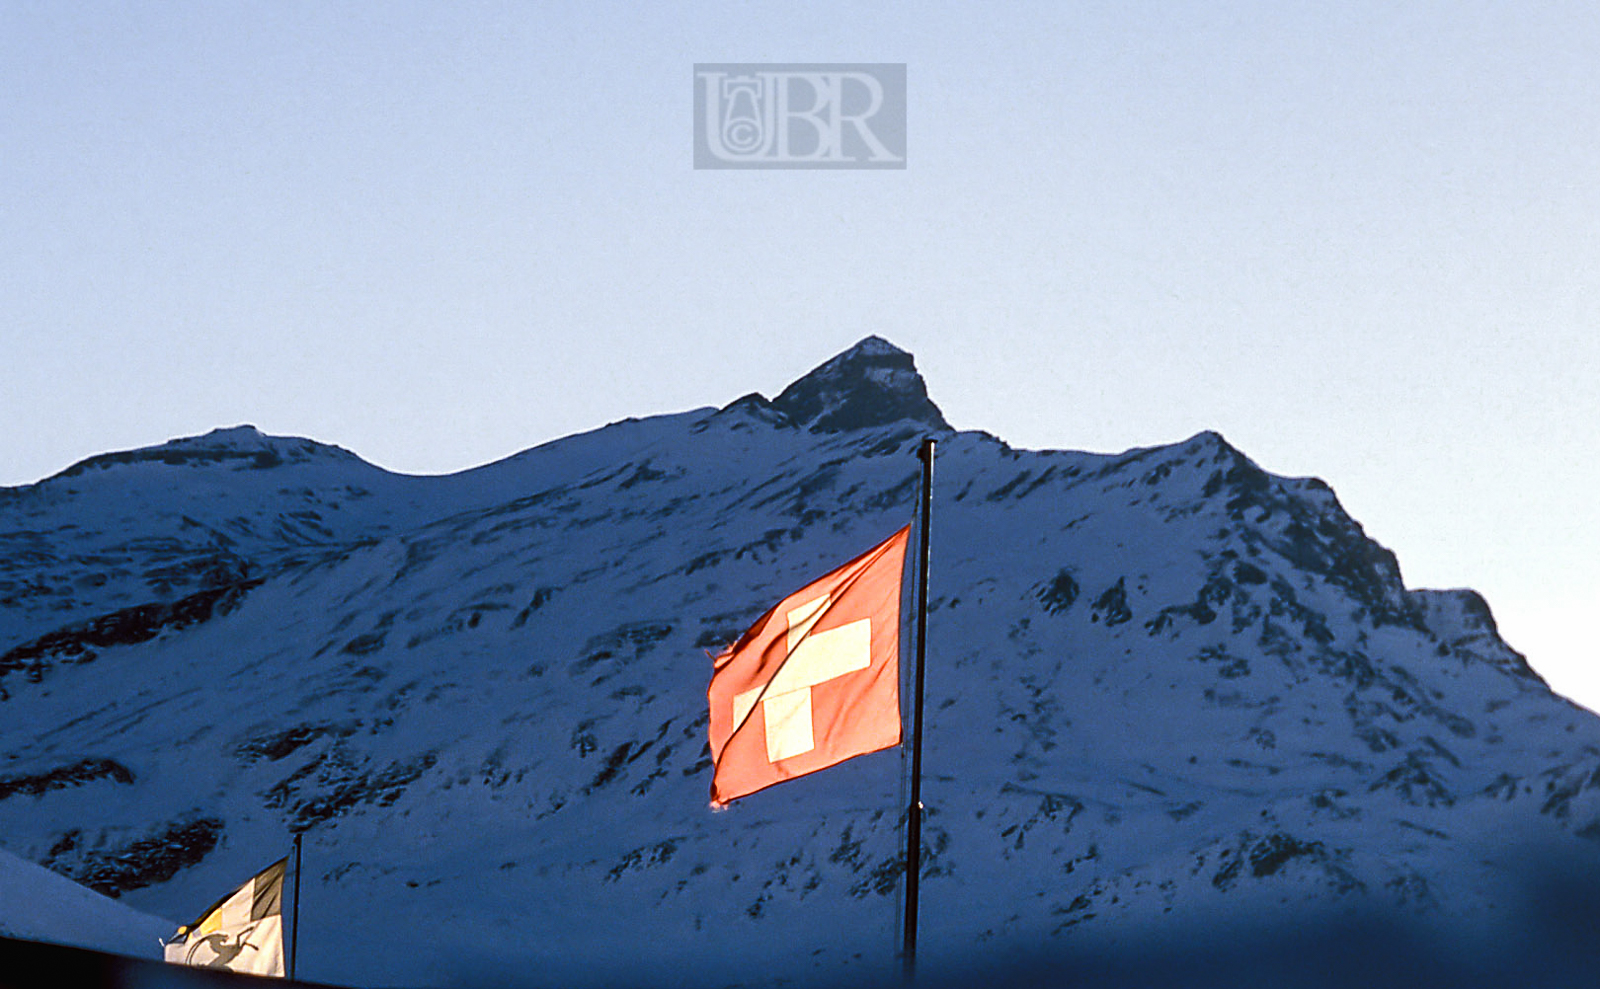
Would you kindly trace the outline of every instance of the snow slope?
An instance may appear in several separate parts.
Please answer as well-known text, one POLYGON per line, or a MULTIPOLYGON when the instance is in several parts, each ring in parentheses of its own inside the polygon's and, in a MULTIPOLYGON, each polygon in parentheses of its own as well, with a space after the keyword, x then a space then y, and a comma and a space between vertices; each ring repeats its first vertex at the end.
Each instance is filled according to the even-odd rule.
POLYGON ((161 958, 160 938, 170 937, 177 926, 165 920, 139 911, 84 887, 42 867, 0 850, 0 936, 57 943, 138 957, 161 958))
POLYGON ((709 813, 705 656, 788 591, 885 537, 912 517, 922 435, 939 438, 929 642, 923 969, 950 973, 989 958, 1110 957, 1284 924, 1423 924, 1490 972, 1483 945, 1526 945, 1575 966, 1539 935, 1543 877, 1581 875, 1600 855, 1600 721, 1551 692, 1497 633, 1488 606, 1474 592, 1408 590, 1393 555, 1369 540, 1322 481, 1270 476, 1215 433, 1115 455, 1013 449, 990 435, 949 428, 906 353, 872 337, 768 399, 620 423, 448 478, 393 476, 336 448, 239 429, 92 460, 41 483, 0 494, 0 845, 144 909, 185 917, 286 850, 291 830, 306 832, 303 975, 361 985, 770 984, 888 976, 894 972, 900 761, 879 753, 709 813))

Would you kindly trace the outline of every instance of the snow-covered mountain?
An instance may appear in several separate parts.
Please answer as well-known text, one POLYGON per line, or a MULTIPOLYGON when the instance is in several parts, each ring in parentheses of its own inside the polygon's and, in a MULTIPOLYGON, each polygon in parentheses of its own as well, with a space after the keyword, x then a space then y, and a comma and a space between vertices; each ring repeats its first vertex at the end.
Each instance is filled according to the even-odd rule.
POLYGON ((883 752, 709 812, 705 689, 713 651, 784 594, 911 521, 922 435, 937 437, 924 798, 923 971, 958 972, 989 959, 1123 957, 1159 944, 1248 943, 1286 925, 1420 925, 1483 973, 1534 944, 1555 985, 1574 962, 1541 937, 1555 884, 1600 862, 1600 720, 1549 690, 1497 633, 1488 605, 1474 592, 1407 590, 1393 555, 1367 538, 1322 481, 1271 476, 1215 433, 1115 455, 1014 449, 989 434, 950 429, 906 353, 870 337, 778 395, 606 426, 456 476, 400 477, 335 447, 238 428, 89 460, 37 484, 0 492, 0 845, 151 913, 186 918, 287 850, 291 831, 305 831, 302 975, 355 985, 768 983, 878 977, 894 971, 901 762, 883 752))

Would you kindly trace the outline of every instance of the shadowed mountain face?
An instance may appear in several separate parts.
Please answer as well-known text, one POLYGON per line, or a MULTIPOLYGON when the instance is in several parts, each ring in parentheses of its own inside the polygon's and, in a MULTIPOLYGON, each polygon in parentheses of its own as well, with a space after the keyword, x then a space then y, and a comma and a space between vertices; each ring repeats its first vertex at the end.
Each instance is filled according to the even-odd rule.
POLYGON ((0 493, 0 845, 159 915, 188 916, 283 853, 292 829, 307 833, 301 973, 356 985, 690 985, 879 979, 894 973, 901 762, 885 752, 758 794, 717 815, 707 810, 706 653, 731 640, 775 600, 908 523, 917 497, 919 439, 939 438, 928 649, 923 971, 956 980, 1004 958, 1017 984, 1111 972, 1102 983, 1201 984, 1202 955, 1224 985, 1252 964, 1311 986, 1337 968, 1297 971, 1297 957, 1360 960, 1367 984, 1426 985, 1395 959, 1467 945, 1441 971, 1499 972, 1533 951, 1550 986, 1587 964, 1570 922, 1598 913, 1569 880, 1600 861, 1600 722, 1551 692, 1498 636, 1487 604, 1474 592, 1407 590, 1393 555, 1367 538, 1323 482, 1269 475, 1214 433, 1116 455, 1024 450, 945 424, 908 355, 872 337, 768 399, 616 424, 447 478, 394 476, 336 448, 239 429, 92 460, 39 484, 0 493))

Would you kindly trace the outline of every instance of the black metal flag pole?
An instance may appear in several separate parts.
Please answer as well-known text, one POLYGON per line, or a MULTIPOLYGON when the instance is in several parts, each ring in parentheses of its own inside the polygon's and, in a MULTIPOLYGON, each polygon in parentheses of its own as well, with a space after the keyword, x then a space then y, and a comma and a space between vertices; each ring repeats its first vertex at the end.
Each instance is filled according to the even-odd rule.
POLYGON ((289 980, 294 980, 296 972, 296 960, 299 937, 298 918, 300 901, 302 850, 302 832, 295 832, 293 840, 295 860, 294 870, 295 874, 293 896, 293 910, 291 918, 291 936, 287 975, 289 980))
POLYGON ((918 453, 923 465, 916 622, 916 655, 912 687, 913 693, 911 739, 911 763, 909 797, 907 812, 903 964, 903 975, 908 982, 914 978, 917 939, 922 811, 920 789, 925 655, 933 465, 935 442, 931 437, 923 440, 918 453))

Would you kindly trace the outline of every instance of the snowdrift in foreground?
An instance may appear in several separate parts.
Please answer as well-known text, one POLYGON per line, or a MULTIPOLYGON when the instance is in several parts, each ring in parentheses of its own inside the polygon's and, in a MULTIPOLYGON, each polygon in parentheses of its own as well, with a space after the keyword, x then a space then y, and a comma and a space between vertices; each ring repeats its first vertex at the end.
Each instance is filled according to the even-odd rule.
POLYGON ((0 936, 81 947, 128 956, 160 959, 161 949, 158 939, 172 935, 175 925, 163 919, 139 911, 86 888, 49 870, 0 850, 0 936))

